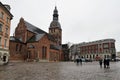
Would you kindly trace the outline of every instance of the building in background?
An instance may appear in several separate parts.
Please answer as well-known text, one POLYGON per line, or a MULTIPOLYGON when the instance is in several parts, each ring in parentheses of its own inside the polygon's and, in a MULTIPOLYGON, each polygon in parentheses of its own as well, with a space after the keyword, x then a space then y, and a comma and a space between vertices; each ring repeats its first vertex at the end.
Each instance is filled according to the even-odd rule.
POLYGON ((77 44, 75 44, 71 46, 71 50, 70 50, 74 58, 72 59, 75 59, 76 55, 82 57, 80 58, 85 58, 89 59, 96 60, 100 58, 106 58, 115 59, 116 55, 115 40, 113 39, 102 39, 104 40, 99 40, 91 42, 85 42, 77 44))
POLYGON ((3 4, 0 2, 0 64, 3 64, 8 62, 9 54, 9 45, 10 31, 11 19, 12 21, 13 16, 10 12, 10 8, 11 9, 9 5, 3 4))
POLYGON ((67 44, 62 44, 62 61, 69 61, 70 60, 69 57, 69 45, 67 44))
POLYGON ((70 60, 73 60, 71 61, 75 60, 76 56, 80 55, 80 44, 72 44, 74 45, 70 46, 70 60))
POLYGON ((120 58, 120 52, 117 52, 117 53, 116 57, 120 58))
POLYGON ((48 61, 46 62, 51 61, 59 61, 61 60, 62 50, 62 31, 61 26, 59 22, 58 17, 59 16, 58 13, 57 7, 55 7, 53 15, 53 20, 50 25, 49 29, 49 33, 48 33, 37 27, 24 20, 25 19, 21 18, 19 23, 15 30, 15 36, 11 36, 10 41, 10 56, 11 54, 10 59, 12 61, 48 61))
POLYGON ((80 53, 81 57, 88 58, 93 60, 97 60, 97 58, 108 58, 115 59, 116 54, 115 41, 114 39, 102 39, 104 40, 92 41, 94 42, 83 43, 80 47, 80 53))

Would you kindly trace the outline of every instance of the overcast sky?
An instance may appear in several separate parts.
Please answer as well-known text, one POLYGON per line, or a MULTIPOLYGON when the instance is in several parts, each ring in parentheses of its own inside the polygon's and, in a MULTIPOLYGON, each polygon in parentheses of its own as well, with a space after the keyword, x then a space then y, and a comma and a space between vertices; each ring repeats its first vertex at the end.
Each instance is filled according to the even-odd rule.
POLYGON ((62 29, 62 33, 63 43, 71 42, 73 43, 77 43, 93 41, 97 40, 104 39, 112 38, 116 40, 116 47, 117 51, 120 51, 120 0, 0 0, 1 2, 5 4, 9 4, 11 7, 11 11, 14 16, 11 25, 11 34, 12 36, 18 23, 20 18, 22 17, 27 21, 36 26, 42 29, 47 32, 48 32, 48 29, 53 17, 52 16, 55 5, 57 5, 57 7, 59 15, 59 21, 61 24, 62 29))

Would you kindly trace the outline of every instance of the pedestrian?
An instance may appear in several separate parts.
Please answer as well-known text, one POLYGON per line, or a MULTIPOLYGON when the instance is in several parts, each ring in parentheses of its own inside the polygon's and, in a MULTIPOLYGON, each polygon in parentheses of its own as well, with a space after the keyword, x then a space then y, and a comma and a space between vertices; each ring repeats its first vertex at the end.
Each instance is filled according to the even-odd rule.
POLYGON ((110 68, 110 60, 108 58, 106 61, 107 68, 110 68))
POLYGON ((101 69, 102 67, 102 59, 100 59, 99 62, 101 69))
POLYGON ((77 65, 79 65, 79 59, 78 58, 76 59, 77 65))
POLYGON ((79 65, 79 58, 80 57, 76 56, 76 64, 79 65))
POLYGON ((80 57, 79 61, 82 66, 82 59, 80 57))
POLYGON ((106 68, 106 58, 104 58, 104 68, 106 68))

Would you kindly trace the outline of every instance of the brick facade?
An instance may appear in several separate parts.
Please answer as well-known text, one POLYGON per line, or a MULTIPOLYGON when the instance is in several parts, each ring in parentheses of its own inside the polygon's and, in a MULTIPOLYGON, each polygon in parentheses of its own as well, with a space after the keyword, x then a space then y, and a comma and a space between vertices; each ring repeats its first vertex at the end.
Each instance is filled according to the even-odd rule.
MULTIPOLYGON (((55 32, 51 32, 55 35, 53 35, 50 33, 48 33, 42 30, 26 21, 22 18, 21 18, 18 24, 18 25, 15 30, 15 36, 11 37, 10 41, 10 45, 13 45, 11 46, 10 47, 10 60, 31 61, 60 61, 61 59, 62 48, 61 43, 62 42, 61 38, 62 36, 61 37, 62 32, 60 27, 60 30, 58 26, 56 26, 55 32), (18 48, 16 45, 18 45, 16 44, 21 45, 25 48, 24 49, 20 49, 22 50, 17 52, 18 51, 12 50, 18 48), (22 52, 24 53, 21 53, 22 52)), ((50 27, 49 29, 51 29, 50 27)))
POLYGON ((27 55, 25 54, 27 50, 26 49, 26 45, 23 43, 18 42, 10 41, 10 46, 11 44, 10 49, 10 58, 8 58, 12 61, 18 60, 22 61, 20 60, 24 61, 26 59, 27 55))

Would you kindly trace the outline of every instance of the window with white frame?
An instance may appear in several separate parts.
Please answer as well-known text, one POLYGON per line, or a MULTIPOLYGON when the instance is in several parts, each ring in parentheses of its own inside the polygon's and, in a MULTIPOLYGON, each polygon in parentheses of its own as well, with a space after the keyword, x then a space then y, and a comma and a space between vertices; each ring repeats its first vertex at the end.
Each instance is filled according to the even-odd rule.
POLYGON ((5 39, 4 43, 4 47, 7 47, 7 39, 5 39))
POLYGON ((8 24, 9 22, 9 18, 7 16, 6 21, 8 24))
POLYGON ((109 45, 108 44, 104 44, 103 48, 104 47, 105 48, 109 48, 109 45))
POLYGON ((8 27, 6 27, 6 32, 8 35, 8 27))

